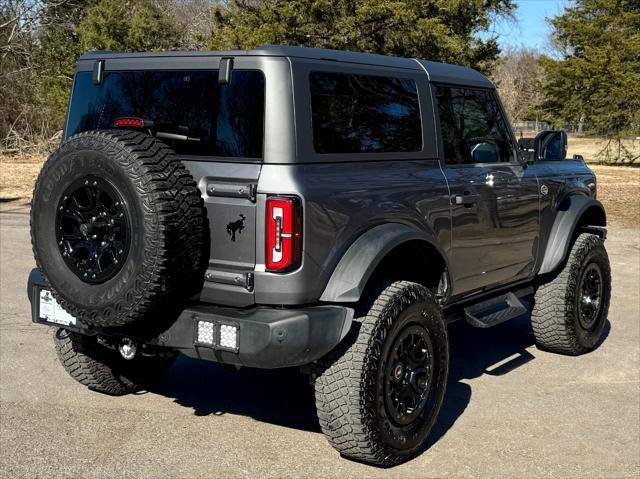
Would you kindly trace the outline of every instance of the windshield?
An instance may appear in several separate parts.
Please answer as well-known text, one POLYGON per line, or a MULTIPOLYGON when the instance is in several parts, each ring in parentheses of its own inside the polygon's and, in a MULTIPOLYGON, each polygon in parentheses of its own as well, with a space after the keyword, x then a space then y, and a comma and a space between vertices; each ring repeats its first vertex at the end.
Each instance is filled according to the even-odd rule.
POLYGON ((264 77, 261 72, 249 70, 234 70, 230 84, 218 84, 218 70, 193 70, 189 71, 122 71, 106 72, 102 85, 94 85, 91 72, 78 72, 76 76, 68 120, 65 132, 66 137, 88 130, 114 128, 119 118, 139 118, 152 125, 158 136, 179 154, 239 158, 262 158, 264 121, 264 77))

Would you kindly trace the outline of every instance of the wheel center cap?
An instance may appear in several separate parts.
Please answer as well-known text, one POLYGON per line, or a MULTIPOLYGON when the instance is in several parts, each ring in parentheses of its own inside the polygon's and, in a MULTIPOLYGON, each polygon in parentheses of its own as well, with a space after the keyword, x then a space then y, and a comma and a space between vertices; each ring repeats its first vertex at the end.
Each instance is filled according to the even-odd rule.
POLYGON ((86 237, 90 237, 97 234, 102 233, 106 225, 96 222, 89 223, 84 223, 79 226, 80 232, 86 237))
POLYGON ((398 364, 395 368, 393 374, 395 379, 398 380, 402 378, 404 374, 404 368, 402 364, 398 364))

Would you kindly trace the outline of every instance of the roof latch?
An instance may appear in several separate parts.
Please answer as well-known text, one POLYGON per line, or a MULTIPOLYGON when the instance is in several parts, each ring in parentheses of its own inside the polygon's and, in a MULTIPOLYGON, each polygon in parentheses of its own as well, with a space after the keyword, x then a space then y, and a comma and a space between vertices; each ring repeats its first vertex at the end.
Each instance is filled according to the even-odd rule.
POLYGON ((233 57, 223 57, 220 61, 219 69, 218 84, 228 84, 231 82, 231 78, 233 67, 233 57))
POLYGON ((93 69, 93 85, 99 85, 103 83, 104 76, 104 72, 105 60, 98 60, 94 62, 93 69))

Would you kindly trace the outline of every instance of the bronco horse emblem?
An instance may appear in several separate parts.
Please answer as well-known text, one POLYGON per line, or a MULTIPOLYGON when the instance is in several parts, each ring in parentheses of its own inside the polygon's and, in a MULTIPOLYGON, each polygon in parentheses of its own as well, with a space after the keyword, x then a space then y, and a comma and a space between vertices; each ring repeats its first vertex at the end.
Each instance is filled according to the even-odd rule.
POLYGON ((240 234, 245 227, 244 222, 246 218, 243 214, 240 214, 238 220, 229 223, 226 228, 227 233, 231 236, 231 241, 236 242, 236 233, 240 234))

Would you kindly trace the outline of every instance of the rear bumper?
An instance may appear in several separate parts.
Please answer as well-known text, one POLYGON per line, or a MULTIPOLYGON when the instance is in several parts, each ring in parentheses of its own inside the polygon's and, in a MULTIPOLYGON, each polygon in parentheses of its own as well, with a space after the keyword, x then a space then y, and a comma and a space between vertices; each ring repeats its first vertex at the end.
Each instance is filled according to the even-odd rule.
POLYGON ((143 345, 166 347, 178 350, 189 356, 229 364, 269 369, 304 365, 322 357, 334 348, 344 337, 350 329, 354 311, 346 307, 329 305, 282 309, 265 307, 256 307, 245 309, 224 307, 203 303, 195 303, 185 308, 176 320, 164 330, 145 335, 121 328, 100 329, 86 325, 79 320, 74 324, 62 325, 51 322, 40 316, 40 290, 50 288, 38 268, 30 273, 27 290, 32 310, 32 319, 35 323, 65 328, 82 334, 109 337, 128 337, 143 345), (238 341, 235 348, 223 347, 220 340, 221 326, 236 328, 238 341), (198 326, 201 322, 210 323, 214 334, 212 344, 198 343, 198 326))

